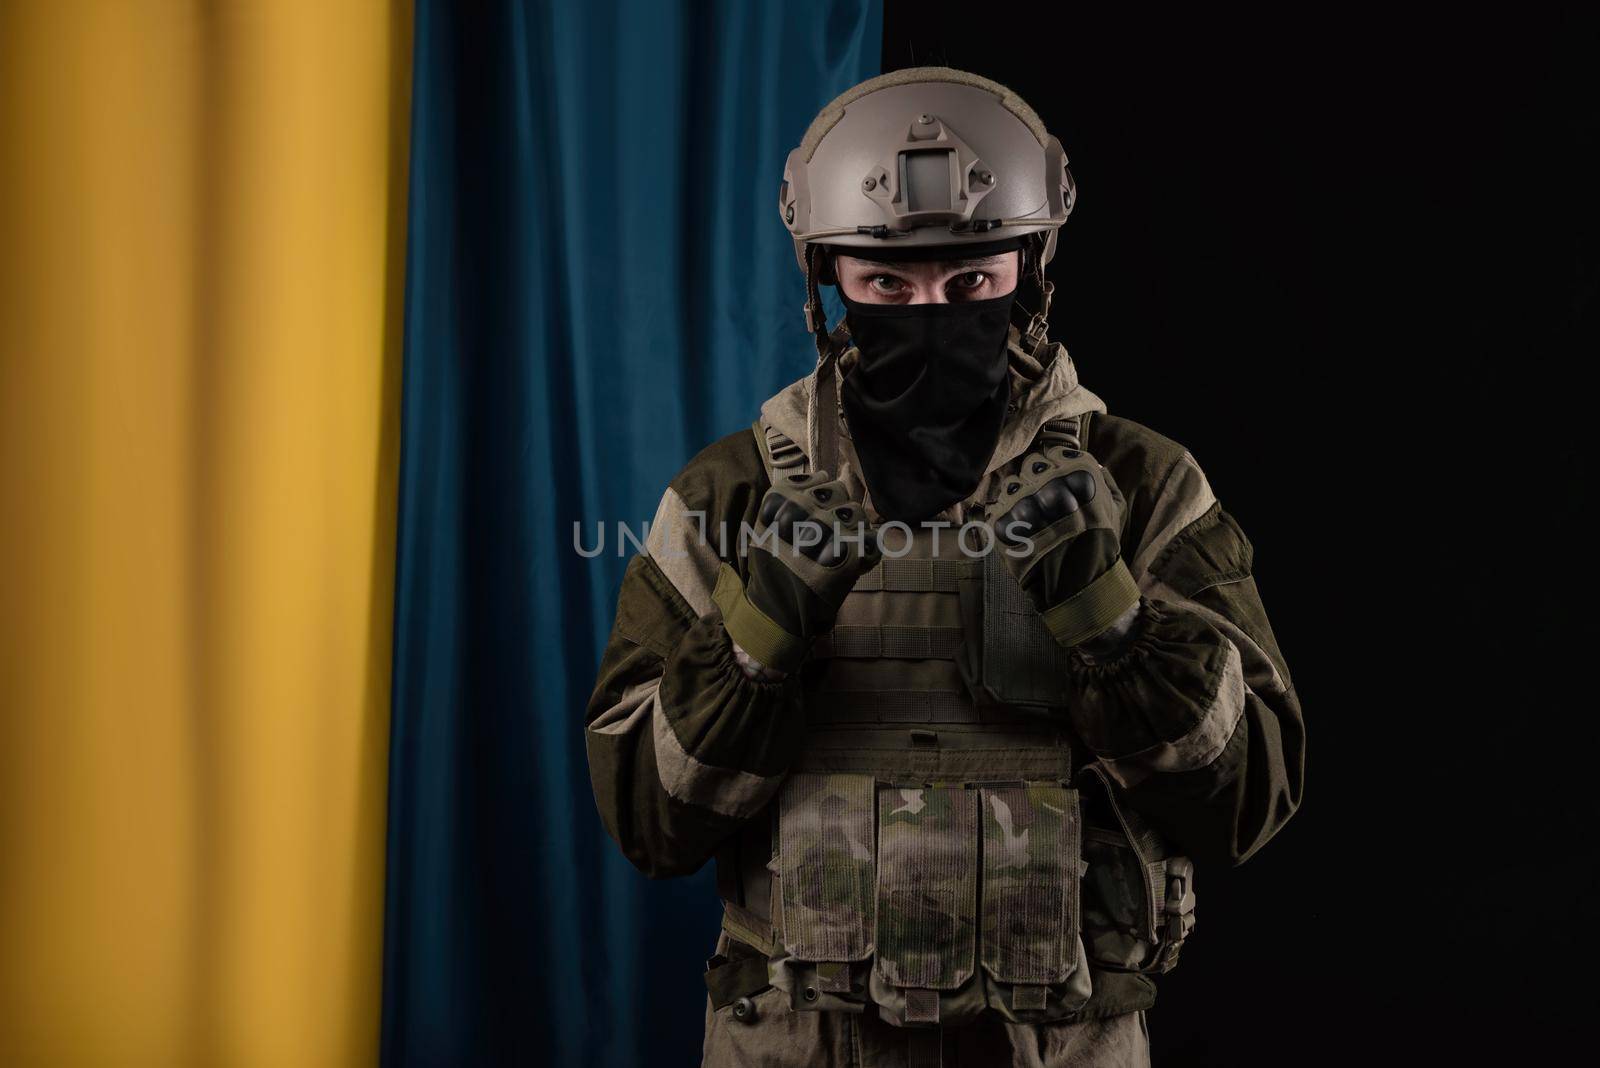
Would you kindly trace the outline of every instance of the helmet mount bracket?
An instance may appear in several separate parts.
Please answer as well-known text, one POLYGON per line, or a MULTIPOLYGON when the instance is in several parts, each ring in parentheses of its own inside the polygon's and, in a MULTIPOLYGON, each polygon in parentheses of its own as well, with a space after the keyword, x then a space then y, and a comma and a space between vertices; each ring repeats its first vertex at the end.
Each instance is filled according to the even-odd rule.
POLYGON ((861 179, 862 194, 877 205, 891 229, 903 231, 930 224, 945 223, 957 230, 969 226, 981 201, 996 188, 998 180, 993 170, 983 164, 976 152, 936 115, 923 114, 910 121, 904 141, 891 147, 888 164, 879 163, 861 179))

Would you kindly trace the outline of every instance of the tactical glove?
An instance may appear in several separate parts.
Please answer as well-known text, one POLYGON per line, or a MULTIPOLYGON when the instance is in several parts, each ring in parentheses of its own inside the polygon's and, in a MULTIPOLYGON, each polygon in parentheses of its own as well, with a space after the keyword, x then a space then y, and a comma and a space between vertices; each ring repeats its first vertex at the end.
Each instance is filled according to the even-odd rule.
POLYGON ((748 580, 742 581, 733 566, 723 565, 712 597, 735 644, 761 665, 787 672, 799 666, 814 639, 831 629, 842 602, 861 576, 880 561, 875 530, 867 525, 863 505, 850 497, 846 486, 822 470, 808 474, 784 476, 767 492, 759 505, 754 539, 741 539, 741 550, 747 552, 748 580))
POLYGON ((1028 454, 1017 473, 1004 481, 1000 497, 986 511, 986 523, 994 533, 1002 559, 1061 646, 1072 648, 1096 638, 1139 602, 1139 591, 1119 553, 1126 501, 1101 465, 1088 454, 1063 445, 1028 454))

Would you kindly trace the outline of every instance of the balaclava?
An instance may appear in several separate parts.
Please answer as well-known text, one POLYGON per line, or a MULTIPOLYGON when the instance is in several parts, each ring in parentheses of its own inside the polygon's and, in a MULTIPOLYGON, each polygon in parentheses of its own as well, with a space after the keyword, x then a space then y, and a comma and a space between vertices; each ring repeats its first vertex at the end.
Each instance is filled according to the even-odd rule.
MULTIPOLYGON (((841 396, 846 421, 875 509, 886 519, 917 523, 970 496, 980 482, 996 447, 1009 402, 1007 335, 1016 289, 993 299, 942 304, 881 305, 856 303, 840 294, 852 343, 860 357, 843 381, 841 396)), ((1019 247, 1020 240, 1011 239, 980 247, 917 249, 923 259, 988 255, 1019 247)), ((873 258, 910 259, 905 254, 873 258)))

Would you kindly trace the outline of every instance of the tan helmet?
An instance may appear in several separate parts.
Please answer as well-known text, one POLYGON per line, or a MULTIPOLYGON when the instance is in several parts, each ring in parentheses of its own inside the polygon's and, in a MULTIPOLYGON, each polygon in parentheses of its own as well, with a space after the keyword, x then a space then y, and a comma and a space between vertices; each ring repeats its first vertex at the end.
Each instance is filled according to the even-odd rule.
POLYGON ((981 76, 945 67, 918 67, 891 72, 862 82, 834 99, 816 117, 786 163, 779 198, 780 215, 793 237, 797 259, 808 280, 807 322, 822 344, 819 301, 814 290, 820 266, 813 246, 876 250, 985 244, 1031 234, 1032 266, 1043 286, 1043 267, 1053 255, 1057 233, 1074 207, 1075 185, 1062 146, 1025 102, 1008 88, 981 76))

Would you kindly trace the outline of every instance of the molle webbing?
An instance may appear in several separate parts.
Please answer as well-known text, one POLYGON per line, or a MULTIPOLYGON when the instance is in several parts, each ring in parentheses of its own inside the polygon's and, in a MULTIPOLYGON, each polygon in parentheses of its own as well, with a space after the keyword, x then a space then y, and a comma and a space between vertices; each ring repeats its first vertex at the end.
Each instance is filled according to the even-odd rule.
POLYGON ((1049 721, 1036 718, 1000 722, 888 721, 878 723, 809 721, 805 746, 795 760, 795 769, 819 772, 871 774, 884 783, 1007 782, 1021 778, 1067 780, 1074 774, 1070 739, 1049 721))
POLYGON ((961 569, 960 559, 935 559, 900 557, 895 558, 885 557, 880 564, 862 576, 853 589, 855 593, 878 592, 958 592, 961 569))
MULTIPOLYGON (((896 590, 863 590, 859 584, 845 599, 837 615, 836 625, 879 625, 921 628, 960 627, 962 623, 961 600, 958 581, 953 587, 941 581, 942 590, 929 586, 919 589, 903 582, 896 590)), ((941 563, 959 563, 955 561, 935 561, 941 563)))
MULTIPOLYGON (((932 532, 921 528, 913 533, 904 556, 885 559, 845 597, 832 632, 815 642, 805 671, 809 723, 969 723, 977 721, 957 660, 969 639, 962 627, 959 559, 934 559, 932 532)), ((954 539, 942 538, 940 548, 948 552, 954 539)))
POLYGON ((962 645, 963 633, 960 627, 908 627, 873 625, 836 626, 831 633, 819 637, 812 647, 811 654, 814 658, 852 658, 953 659, 962 645))
POLYGON ((972 703, 959 694, 946 691, 882 690, 841 691, 819 691, 806 702, 807 721, 814 724, 863 723, 895 724, 916 723, 972 723, 976 718, 972 703))

